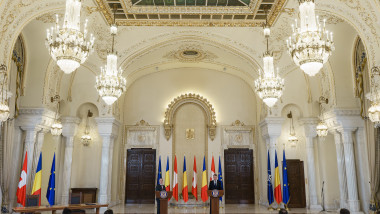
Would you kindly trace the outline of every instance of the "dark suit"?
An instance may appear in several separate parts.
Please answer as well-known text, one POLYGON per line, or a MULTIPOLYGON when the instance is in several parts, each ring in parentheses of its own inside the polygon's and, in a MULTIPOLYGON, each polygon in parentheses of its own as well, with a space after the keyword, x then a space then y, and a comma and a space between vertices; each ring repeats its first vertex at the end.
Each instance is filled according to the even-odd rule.
MULTIPOLYGON (((155 189, 155 191, 161 191, 165 190, 165 186, 163 185, 157 185, 155 189)), ((158 198, 156 198, 157 204, 157 214, 160 214, 160 199, 158 198)))
MULTIPOLYGON (((216 190, 214 189, 218 190, 222 190, 221 183, 219 180, 216 180, 216 183, 213 179, 212 181, 210 181, 209 185, 208 190, 216 190)), ((211 214, 211 203, 210 205, 210 214, 211 214)))

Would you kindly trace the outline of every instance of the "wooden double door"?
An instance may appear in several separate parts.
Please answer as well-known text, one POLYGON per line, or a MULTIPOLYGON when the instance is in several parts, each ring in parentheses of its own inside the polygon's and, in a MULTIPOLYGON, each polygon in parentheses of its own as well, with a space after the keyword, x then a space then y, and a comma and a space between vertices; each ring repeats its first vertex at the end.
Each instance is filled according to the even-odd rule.
POLYGON ((224 160, 225 178, 224 182, 225 192, 225 202, 228 204, 254 204, 254 176, 253 151, 249 149, 229 149, 224 151, 224 160))
POLYGON ((125 203, 150 204, 155 204, 155 182, 156 160, 156 150, 152 149, 129 149, 127 152, 127 159, 126 182, 125 189, 126 193, 125 196, 125 203))

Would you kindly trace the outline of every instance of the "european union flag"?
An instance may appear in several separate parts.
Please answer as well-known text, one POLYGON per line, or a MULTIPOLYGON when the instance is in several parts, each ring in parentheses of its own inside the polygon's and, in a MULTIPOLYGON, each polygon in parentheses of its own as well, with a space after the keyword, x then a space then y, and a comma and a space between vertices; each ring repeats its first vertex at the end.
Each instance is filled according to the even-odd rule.
POLYGON ((283 202, 286 206, 287 205, 290 199, 289 187, 288 180, 287 167, 285 153, 285 149, 283 152, 283 202))
POLYGON ((158 170, 157 181, 157 185, 160 185, 159 180, 162 179, 161 163, 161 158, 159 155, 159 163, 158 170))
POLYGON ((55 201, 55 152, 54 155, 51 169, 51 173, 49 178, 49 182, 47 190, 47 192, 46 196, 48 201, 50 205, 54 205, 55 201))
MULTIPOLYGON (((219 155, 219 160, 218 175, 218 179, 221 183, 221 190, 223 190, 223 184, 222 173, 221 160, 219 155)), ((222 197, 218 198, 221 200, 219 201, 222 201, 222 197)))
POLYGON ((267 189, 267 193, 269 207, 274 201, 273 190, 272 183, 271 168, 270 159, 269 150, 268 152, 268 162, 267 160, 268 165, 267 170, 268 168, 267 186, 268 186, 267 189))

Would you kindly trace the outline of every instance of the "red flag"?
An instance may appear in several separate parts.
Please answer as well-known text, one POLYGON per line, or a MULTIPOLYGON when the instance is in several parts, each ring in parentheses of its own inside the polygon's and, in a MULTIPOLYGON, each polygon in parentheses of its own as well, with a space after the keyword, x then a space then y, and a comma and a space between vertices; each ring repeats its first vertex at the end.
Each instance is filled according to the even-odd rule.
POLYGON ((177 159, 175 155, 174 165, 174 169, 173 182, 173 187, 172 192, 173 190, 173 196, 176 201, 178 201, 178 180, 177 175, 178 177, 177 168, 177 159))
POLYGON ((211 171, 210 181, 214 180, 213 179, 213 175, 215 174, 215 169, 214 156, 212 156, 211 171))
POLYGON ((197 176, 196 163, 196 159, 194 155, 194 161, 193 172, 192 187, 192 193, 195 197, 196 201, 198 201, 197 190, 197 176))
POLYGON ((25 207, 26 197, 26 188, 27 170, 27 153, 26 151, 22 170, 21 173, 20 178, 16 195, 17 197, 17 202, 25 207))

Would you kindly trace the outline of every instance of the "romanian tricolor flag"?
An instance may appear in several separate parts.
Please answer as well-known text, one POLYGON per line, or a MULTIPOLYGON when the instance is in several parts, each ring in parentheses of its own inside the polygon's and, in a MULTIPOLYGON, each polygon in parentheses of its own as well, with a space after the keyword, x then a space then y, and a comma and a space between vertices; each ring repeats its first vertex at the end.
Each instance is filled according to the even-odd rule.
POLYGON ((169 157, 167 157, 166 173, 165 174, 165 189, 166 191, 170 191, 170 179, 169 175, 170 177, 169 168, 169 157))
POLYGON ((186 202, 188 201, 188 189, 187 180, 186 165, 186 160, 184 155, 183 175, 183 179, 182 192, 183 199, 185 203, 186 202))
POLYGON ((39 195, 39 205, 41 205, 41 192, 42 174, 42 153, 40 153, 40 157, 39 158, 38 163, 34 180, 34 182, 32 190, 32 195, 39 195))
POLYGON ((210 181, 214 180, 213 179, 213 175, 216 174, 215 171, 215 169, 214 156, 212 156, 211 170, 210 181))
POLYGON ((277 158, 277 153, 275 150, 275 181, 274 196, 277 203, 278 204, 280 204, 282 201, 281 183, 280 179, 278 163, 277 158))
POLYGON ((192 187, 192 193, 194 196, 196 200, 197 201, 198 201, 197 188, 197 176, 196 157, 194 156, 193 174, 192 187))
POLYGON ((202 178, 201 195, 202 201, 205 202, 208 200, 207 189, 208 191, 207 182, 207 178, 206 167, 205 158, 204 156, 203 167, 202 178))
POLYGON ((178 201, 178 178, 177 163, 177 159, 175 155, 174 166, 173 182, 173 196, 176 201, 178 201))

